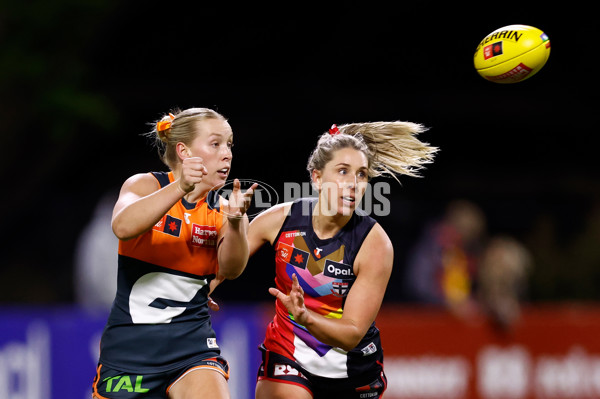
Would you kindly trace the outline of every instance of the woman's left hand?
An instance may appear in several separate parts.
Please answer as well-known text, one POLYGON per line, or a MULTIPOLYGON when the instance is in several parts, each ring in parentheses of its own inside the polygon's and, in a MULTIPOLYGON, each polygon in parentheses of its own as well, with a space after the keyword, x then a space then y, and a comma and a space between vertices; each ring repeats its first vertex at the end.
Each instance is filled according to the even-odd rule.
POLYGON ((276 288, 269 288, 269 293, 281 301, 292 315, 295 321, 302 325, 306 325, 310 317, 310 314, 304 303, 304 292, 298 281, 297 275, 293 272, 292 277, 292 288, 288 296, 276 288))
POLYGON ((226 204, 224 207, 224 211, 229 219, 238 219, 245 215, 247 210, 250 206, 252 198, 254 191, 258 185, 258 183, 254 183, 249 189, 242 193, 241 189, 241 185, 238 179, 234 179, 233 189, 226 204))

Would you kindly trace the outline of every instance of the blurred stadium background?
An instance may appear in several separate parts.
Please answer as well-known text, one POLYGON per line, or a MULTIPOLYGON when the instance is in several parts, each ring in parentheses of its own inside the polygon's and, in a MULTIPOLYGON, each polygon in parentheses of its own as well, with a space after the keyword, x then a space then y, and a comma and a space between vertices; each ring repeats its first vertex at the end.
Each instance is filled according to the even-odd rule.
MULTIPOLYGON (((436 161, 423 172, 423 177, 391 184, 389 216, 378 218, 395 244, 395 268, 378 322, 383 334, 390 387, 385 398, 600 398, 600 164, 597 157, 598 53, 594 43, 600 32, 588 5, 562 4, 557 8, 547 5, 498 4, 472 9, 458 3, 383 4, 355 2, 321 4, 291 3, 287 5, 135 2, 50 0, 0 4, 0 108, 5 149, 0 161, 4 189, 0 201, 5 212, 2 234, 3 259, 0 268, 0 399, 84 398, 94 375, 98 336, 105 322, 116 257, 108 223, 111 203, 122 182, 133 173, 165 169, 144 136, 150 122, 175 107, 207 106, 227 115, 235 133, 233 177, 260 180, 281 191, 286 182, 307 182, 305 163, 319 135, 333 123, 402 119, 422 123, 430 128, 422 138, 441 149, 436 161), (486 237, 509 236, 525 247, 531 261, 519 292, 521 314, 508 328, 499 328, 484 311, 464 312, 439 301, 421 300, 411 290, 408 269, 421 236, 431 224, 442 219, 449 204, 460 198, 482 210, 486 237), (486 82, 473 70, 472 55, 480 40, 496 28, 515 23, 537 26, 548 34, 553 48, 547 65, 533 78, 513 86, 486 82)), ((258 253, 240 278, 222 285, 215 295, 222 308, 214 323, 233 368, 231 383, 235 398, 251 398, 259 344, 273 305, 267 291, 275 275, 268 249, 258 253)), ((483 309, 476 270, 459 293, 483 309)))

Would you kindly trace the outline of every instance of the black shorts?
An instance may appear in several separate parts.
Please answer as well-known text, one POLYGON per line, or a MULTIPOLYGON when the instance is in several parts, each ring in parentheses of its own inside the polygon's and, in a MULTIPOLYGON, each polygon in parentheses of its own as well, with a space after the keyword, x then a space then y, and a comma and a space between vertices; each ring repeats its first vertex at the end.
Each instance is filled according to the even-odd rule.
POLYGON ((227 361, 221 357, 214 357, 207 359, 198 361, 184 367, 164 372, 139 374, 124 372, 113 369, 101 364, 98 365, 97 374, 93 383, 93 394, 99 398, 122 399, 135 399, 142 398, 146 399, 163 398, 167 398, 170 387, 189 372, 199 369, 211 369, 221 373, 227 380, 229 377, 229 366, 227 361))
POLYGON ((262 363, 259 368, 257 380, 266 380, 296 385, 304 388, 310 392, 314 399, 327 399, 339 397, 346 399, 380 399, 387 386, 387 381, 382 364, 378 364, 378 369, 374 369, 372 374, 361 376, 355 376, 351 378, 329 378, 316 376, 308 372, 294 361, 276 353, 267 350, 261 345, 260 349, 262 353, 262 363))

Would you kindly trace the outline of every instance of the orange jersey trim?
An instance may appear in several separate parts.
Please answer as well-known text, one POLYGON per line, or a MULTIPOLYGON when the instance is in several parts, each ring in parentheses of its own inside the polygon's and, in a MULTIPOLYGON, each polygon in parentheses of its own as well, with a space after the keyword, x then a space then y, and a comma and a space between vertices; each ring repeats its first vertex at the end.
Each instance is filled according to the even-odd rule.
POLYGON ((107 398, 102 396, 98 393, 97 386, 98 383, 100 378, 100 371, 102 367, 102 365, 99 365, 97 369, 97 373, 95 378, 93 382, 93 393, 92 398, 95 399, 109 399, 107 398))

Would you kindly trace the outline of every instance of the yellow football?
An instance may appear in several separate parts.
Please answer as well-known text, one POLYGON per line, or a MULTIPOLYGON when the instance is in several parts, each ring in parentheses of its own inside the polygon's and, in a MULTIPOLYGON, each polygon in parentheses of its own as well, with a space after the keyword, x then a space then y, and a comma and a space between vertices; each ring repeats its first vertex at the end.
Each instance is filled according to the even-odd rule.
POLYGON ((516 83, 529 78, 539 72, 548 60, 550 52, 550 41, 547 35, 540 29, 525 25, 510 25, 498 29, 492 32, 481 41, 474 54, 474 65, 479 75, 492 82, 499 83, 516 83))

